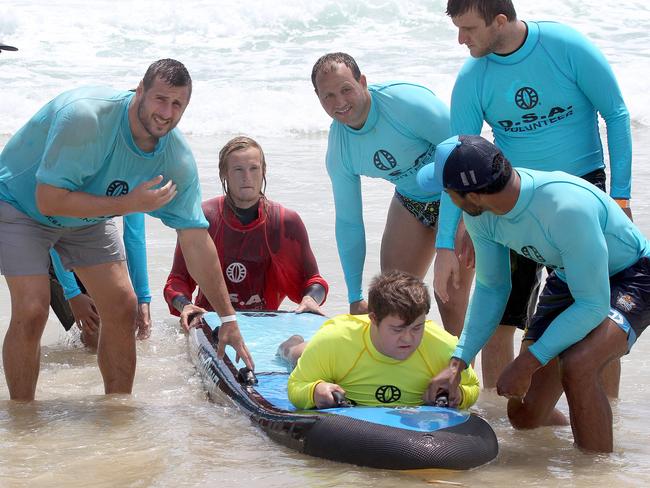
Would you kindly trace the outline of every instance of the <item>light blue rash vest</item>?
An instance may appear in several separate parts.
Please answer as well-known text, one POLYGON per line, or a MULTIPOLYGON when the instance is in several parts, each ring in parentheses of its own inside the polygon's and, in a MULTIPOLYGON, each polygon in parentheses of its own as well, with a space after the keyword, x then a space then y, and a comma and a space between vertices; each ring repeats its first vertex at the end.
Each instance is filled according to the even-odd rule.
POLYGON ((102 196, 117 196, 126 194, 138 185, 160 174, 164 177, 161 186, 171 179, 177 186, 178 193, 166 206, 149 213, 174 229, 195 228, 207 228, 208 224, 202 212, 200 187, 195 160, 187 143, 176 128, 160 139, 153 152, 147 153, 140 150, 133 141, 128 119, 128 106, 134 94, 103 87, 86 87, 65 92, 48 103, 10 139, 0 156, 0 199, 9 203, 41 224, 56 227, 75 227, 93 224, 110 217, 82 218, 42 215, 36 205, 35 192, 38 182, 73 191, 79 191, 102 196))
MULTIPOLYGON (((149 285, 147 261, 145 229, 145 216, 140 212, 123 216, 123 237, 126 254, 129 276, 139 303, 151 303, 151 293, 149 285)), ((72 272, 65 269, 57 252, 51 247, 50 252, 55 273, 63 289, 65 299, 69 300, 82 293, 72 272)))
POLYGON ((469 364, 498 326, 511 289, 509 249, 555 270, 558 277, 567 283, 575 302, 556 318, 540 338, 528 349, 543 365, 564 350, 582 339, 605 319, 610 309, 610 294, 609 277, 629 267, 641 258, 650 254, 650 247, 646 239, 613 199, 597 188, 580 178, 561 172, 545 172, 516 168, 521 178, 521 192, 513 209, 502 216, 487 211, 476 217, 463 213, 463 218, 476 250, 476 283, 463 330, 454 355, 469 364))
POLYGON ((352 303, 362 299, 362 277, 366 251, 365 234, 362 211, 361 175, 384 179, 394 184, 398 192, 408 198, 421 202, 439 201, 440 194, 431 194, 421 189, 416 182, 417 170, 432 160, 436 145, 450 136, 449 111, 445 104, 429 89, 411 83, 395 82, 369 86, 371 105, 367 120, 362 128, 357 130, 334 120, 330 128, 326 160, 328 172, 332 183, 336 213, 336 241, 348 291, 348 300, 352 303))
MULTIPOLYGON (((484 119, 492 129, 495 143, 514 166, 547 171, 560 170, 581 177, 604 166, 603 150, 598 128, 598 113, 605 119, 611 172, 611 197, 630 198, 632 149, 629 114, 612 69, 598 48, 582 35, 568 26, 553 22, 527 22, 528 32, 524 44, 515 52, 506 56, 490 54, 480 58, 469 58, 459 73, 452 93, 451 108, 451 128, 453 134, 479 135, 484 119)), ((443 195, 440 228, 437 238, 437 247, 454 248, 455 229, 460 215, 448 198, 443 195)))

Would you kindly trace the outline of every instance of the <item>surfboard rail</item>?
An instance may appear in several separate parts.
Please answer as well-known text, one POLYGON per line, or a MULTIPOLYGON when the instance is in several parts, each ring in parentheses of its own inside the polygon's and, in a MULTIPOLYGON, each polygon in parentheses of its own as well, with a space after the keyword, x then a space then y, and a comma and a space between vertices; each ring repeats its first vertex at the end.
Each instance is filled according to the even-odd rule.
MULTIPOLYGON (((260 394, 254 386, 244 384, 238 378, 238 371, 227 354, 222 361, 216 355, 217 331, 205 322, 201 328, 191 329, 189 336, 190 354, 211 399, 216 400, 227 398, 232 402, 273 440, 302 453, 331 460, 375 468, 404 470, 436 468, 461 470, 470 469, 487 463, 494 459, 498 452, 498 444, 495 433, 486 421, 472 413, 468 413, 461 423, 431 431, 423 431, 378 424, 361 418, 337 414, 338 409, 291 411, 276 407, 260 394)), ((261 314, 257 312, 237 312, 240 316, 261 314)), ((356 409, 373 409, 373 407, 352 407, 356 409)), ((422 407, 411 407, 412 412, 422 407)), ((425 407, 433 410, 439 407, 425 407)), ((279 312, 261 312, 269 314, 279 312)))

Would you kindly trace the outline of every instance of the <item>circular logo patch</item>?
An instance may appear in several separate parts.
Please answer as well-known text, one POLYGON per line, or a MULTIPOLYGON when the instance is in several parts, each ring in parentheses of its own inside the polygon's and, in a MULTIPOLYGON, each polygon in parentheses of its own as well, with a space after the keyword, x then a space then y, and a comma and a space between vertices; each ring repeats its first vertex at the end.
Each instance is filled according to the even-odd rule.
POLYGON ((245 279, 247 275, 247 271, 244 265, 238 262, 232 262, 226 269, 226 275, 229 280, 234 283, 240 283, 245 279))
POLYGON ((537 105, 539 101, 539 97, 537 93, 533 88, 527 87, 523 87, 517 91, 515 97, 515 101, 518 107, 524 110, 528 110, 533 108, 537 105))
POLYGON ((106 196, 119 196, 126 195, 129 190, 129 186, 127 182, 120 180, 116 180, 110 183, 106 191, 106 196))
POLYGON ((401 393, 400 389, 395 386, 391 385, 385 385, 379 387, 376 391, 375 396, 378 401, 382 403, 392 403, 398 401, 401 397, 401 393))
POLYGON ((374 165, 380 170, 385 171, 392 169, 396 167, 397 163, 395 159, 388 151, 384 150, 379 150, 374 154, 373 161, 374 165))

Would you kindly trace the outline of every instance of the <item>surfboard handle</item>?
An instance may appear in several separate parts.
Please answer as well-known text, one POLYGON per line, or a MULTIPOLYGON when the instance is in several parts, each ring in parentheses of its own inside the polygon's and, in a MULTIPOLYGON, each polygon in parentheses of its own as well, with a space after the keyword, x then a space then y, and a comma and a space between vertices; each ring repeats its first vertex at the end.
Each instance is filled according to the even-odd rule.
POLYGON ((258 380, 254 372, 247 367, 243 367, 238 370, 238 381, 246 386, 253 386, 258 384, 258 380))
POLYGON ((333 391, 332 395, 337 404, 337 407, 347 408, 349 407, 353 407, 355 404, 355 402, 345 397, 344 394, 338 391, 333 391))
POLYGON ((434 404, 437 407, 446 408, 450 407, 449 406, 448 396, 446 392, 441 392, 436 396, 434 404))

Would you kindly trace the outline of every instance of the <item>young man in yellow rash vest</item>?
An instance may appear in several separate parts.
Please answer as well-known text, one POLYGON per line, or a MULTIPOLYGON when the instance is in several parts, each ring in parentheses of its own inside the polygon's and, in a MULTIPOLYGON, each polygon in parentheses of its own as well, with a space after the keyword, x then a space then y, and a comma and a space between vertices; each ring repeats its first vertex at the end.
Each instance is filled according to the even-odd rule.
MULTIPOLYGON (((391 271, 375 277, 369 289, 368 315, 340 315, 326 322, 307 345, 288 381, 289 400, 300 409, 333 407, 338 405, 333 393, 339 392, 358 405, 387 406, 412 406, 435 403, 436 390, 429 388, 430 380, 446 367, 458 339, 426 318, 431 302, 429 292, 422 281, 409 274, 399 271, 391 271)), ((449 406, 466 409, 476 402, 479 392, 479 380, 470 366, 462 374, 459 399, 449 406)))

